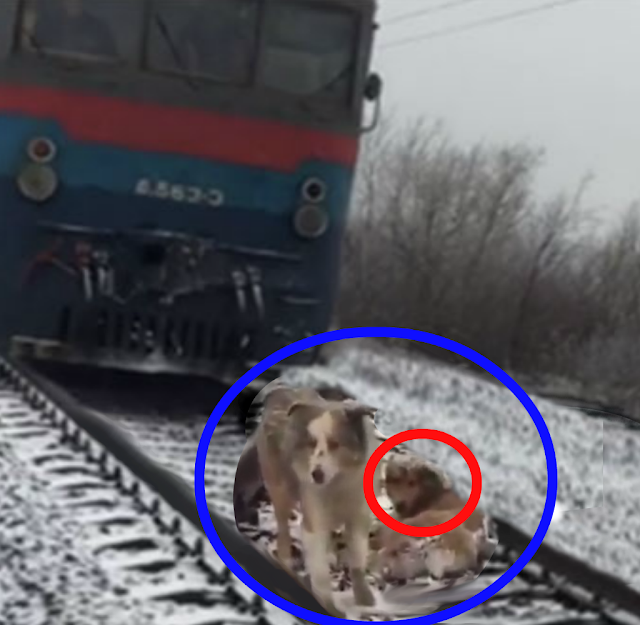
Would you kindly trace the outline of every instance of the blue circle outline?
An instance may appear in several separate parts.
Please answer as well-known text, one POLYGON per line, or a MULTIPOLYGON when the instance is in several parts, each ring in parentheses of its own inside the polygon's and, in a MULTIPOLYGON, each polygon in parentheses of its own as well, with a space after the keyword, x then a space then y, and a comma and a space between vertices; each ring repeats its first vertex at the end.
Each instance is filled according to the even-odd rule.
POLYGON ((510 376, 494 363, 475 351, 452 340, 433 334, 411 329, 388 327, 361 327, 335 330, 304 338, 280 349, 255 365, 232 385, 215 407, 206 424, 199 442, 195 465, 195 494, 198 512, 204 530, 214 549, 230 570, 254 592, 277 607, 301 619, 324 625, 367 624, 371 622, 333 617, 305 609, 280 597, 257 582, 233 559, 218 536, 210 516, 205 494, 204 473, 208 449, 214 430, 230 404, 243 389, 272 366, 301 351, 327 343, 350 338, 401 338, 435 345, 456 353, 476 363, 504 384, 523 405, 533 420, 542 441, 547 465, 547 493, 541 521, 531 541, 513 565, 487 588, 457 605, 435 613, 409 619, 399 619, 403 622, 424 625, 440 623, 462 614, 486 601, 502 589, 518 575, 536 553, 549 529, 556 503, 558 486, 557 460, 552 440, 544 419, 532 400, 510 376))

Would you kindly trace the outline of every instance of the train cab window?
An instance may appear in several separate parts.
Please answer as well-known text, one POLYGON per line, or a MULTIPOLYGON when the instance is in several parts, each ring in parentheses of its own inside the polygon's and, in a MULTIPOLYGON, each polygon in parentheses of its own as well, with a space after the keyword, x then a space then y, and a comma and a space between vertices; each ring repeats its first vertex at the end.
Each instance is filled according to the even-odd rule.
POLYGON ((183 0, 179 2, 172 0, 156 0, 152 12, 147 54, 149 69, 171 73, 184 74, 194 78, 201 78, 237 84, 249 82, 256 52, 259 17, 258 1, 254 0, 183 0))
POLYGON ((19 33, 19 43, 22 50, 49 57, 59 57, 88 62, 115 62, 129 60, 135 56, 139 40, 139 31, 142 15, 142 3, 134 0, 24 0, 19 33))
POLYGON ((320 99, 326 99, 344 102, 348 98, 356 69, 357 20, 355 14, 347 10, 314 7, 307 3, 284 1, 270 5, 266 18, 260 79, 263 86, 301 96, 315 96, 320 99))

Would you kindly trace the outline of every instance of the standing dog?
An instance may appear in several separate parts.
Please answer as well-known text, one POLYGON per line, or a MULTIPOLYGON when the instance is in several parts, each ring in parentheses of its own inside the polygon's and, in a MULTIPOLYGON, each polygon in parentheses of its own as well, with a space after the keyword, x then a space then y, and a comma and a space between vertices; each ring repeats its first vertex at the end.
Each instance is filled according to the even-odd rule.
MULTIPOLYGON (((373 516, 364 497, 363 484, 364 469, 372 453, 379 445, 372 417, 376 409, 353 400, 327 401, 311 389, 295 389, 279 386, 269 393, 265 401, 263 417, 254 438, 263 481, 273 505, 278 530, 277 541, 278 557, 284 566, 292 570, 291 540, 289 522, 292 511, 299 504, 302 515, 302 543, 305 561, 313 592, 330 613, 340 617, 345 616, 334 605, 329 561, 332 543, 332 531, 344 527, 354 597, 357 605, 374 605, 374 597, 365 577, 370 532, 373 516)), ((373 489, 379 494, 381 485, 380 474, 377 470, 373 489)))

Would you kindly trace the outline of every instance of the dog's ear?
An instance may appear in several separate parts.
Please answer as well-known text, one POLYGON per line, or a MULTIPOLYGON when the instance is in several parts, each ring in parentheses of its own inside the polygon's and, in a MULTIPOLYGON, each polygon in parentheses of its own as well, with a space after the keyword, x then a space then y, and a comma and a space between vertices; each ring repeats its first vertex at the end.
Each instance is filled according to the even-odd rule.
POLYGON ((419 472, 420 481, 431 490, 438 491, 443 490, 445 486, 442 476, 432 468, 427 465, 420 465, 419 472))
POLYGON ((347 399, 342 402, 346 416, 350 418, 360 418, 365 416, 369 416, 373 417, 378 410, 379 409, 352 399, 347 399))
POLYGON ((288 410, 288 416, 294 419, 312 418, 319 412, 320 408, 317 406, 304 401, 297 400, 291 404, 288 410))
POLYGON ((434 471, 429 467, 423 464, 417 467, 417 471, 419 478, 423 481, 427 483, 434 481, 436 475, 434 471))
POLYGON ((292 402, 293 390, 283 385, 275 385, 267 391, 263 393, 262 404, 266 410, 283 410, 292 402))

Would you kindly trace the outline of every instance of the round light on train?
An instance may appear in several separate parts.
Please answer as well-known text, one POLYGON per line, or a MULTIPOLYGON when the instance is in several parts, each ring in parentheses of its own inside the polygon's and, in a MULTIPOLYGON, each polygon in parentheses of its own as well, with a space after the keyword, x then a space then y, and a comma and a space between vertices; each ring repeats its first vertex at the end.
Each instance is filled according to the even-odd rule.
POLYGON ((317 178, 310 178, 303 183, 302 190, 302 197, 306 202, 315 203, 320 203, 326 198, 327 190, 326 184, 321 180, 317 178))
POLYGON ((40 203, 49 199, 56 193, 58 186, 58 176, 52 168, 46 165, 33 163, 26 166, 19 175, 17 182, 19 188, 22 194, 27 198, 32 201, 40 203))
POLYGON ((321 237, 327 230, 329 223, 329 218, 325 209, 317 205, 312 204, 310 205, 305 205, 298 209, 294 215, 294 226, 298 235, 304 238, 311 239, 315 239, 321 237))
POLYGON ((46 164, 51 162, 55 158, 57 150, 55 144, 49 139, 40 137, 32 140, 28 145, 27 149, 27 153, 29 157, 33 162, 41 164, 46 164))

